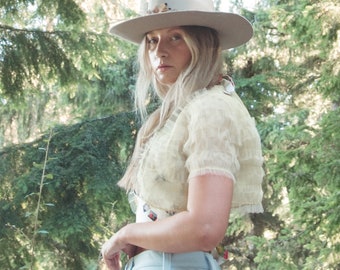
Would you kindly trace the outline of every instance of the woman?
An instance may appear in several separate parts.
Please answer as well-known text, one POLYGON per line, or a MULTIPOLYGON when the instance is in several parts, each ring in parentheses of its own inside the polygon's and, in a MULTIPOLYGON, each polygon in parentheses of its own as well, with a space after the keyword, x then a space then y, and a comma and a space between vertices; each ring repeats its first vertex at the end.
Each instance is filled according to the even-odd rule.
POLYGON ((237 14, 214 12, 212 1, 202 0, 172 1, 166 3, 159 1, 149 1, 146 7, 147 13, 140 17, 115 24, 111 29, 111 33, 140 45, 139 54, 140 69, 136 87, 136 105, 144 118, 146 114, 145 104, 150 95, 148 91, 151 84, 161 101, 161 106, 147 118, 138 135, 134 152, 129 166, 119 185, 128 191, 132 202, 136 209, 136 223, 128 224, 111 237, 102 247, 103 259, 109 269, 120 269, 119 257, 121 250, 131 257, 125 269, 221 269, 210 253, 223 238, 228 225, 229 214, 232 209, 245 213, 264 211, 261 204, 262 194, 261 183, 263 175, 260 140, 253 120, 234 90, 233 84, 222 76, 222 50, 238 46, 248 41, 252 35, 252 27, 247 20, 237 14))

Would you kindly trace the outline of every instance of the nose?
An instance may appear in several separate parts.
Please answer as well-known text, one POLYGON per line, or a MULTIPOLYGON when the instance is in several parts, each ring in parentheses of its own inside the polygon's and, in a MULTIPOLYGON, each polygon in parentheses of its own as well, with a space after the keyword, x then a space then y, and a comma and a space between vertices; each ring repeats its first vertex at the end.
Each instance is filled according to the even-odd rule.
POLYGON ((168 56, 168 49, 166 43, 163 39, 160 39, 157 44, 156 51, 156 56, 160 58, 163 58, 168 56))

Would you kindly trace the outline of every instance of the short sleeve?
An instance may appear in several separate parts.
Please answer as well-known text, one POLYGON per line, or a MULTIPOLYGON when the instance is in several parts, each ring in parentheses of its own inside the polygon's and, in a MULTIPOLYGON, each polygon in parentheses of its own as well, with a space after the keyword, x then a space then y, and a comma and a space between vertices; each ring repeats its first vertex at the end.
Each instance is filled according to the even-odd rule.
POLYGON ((189 175, 189 179, 196 176, 208 173, 227 176, 235 181, 235 177, 240 167, 238 159, 239 140, 240 136, 236 116, 239 114, 234 110, 238 110, 235 106, 235 101, 232 101, 230 96, 227 95, 221 92, 211 94, 211 93, 204 94, 193 100, 188 108, 188 138, 184 145, 184 151, 187 156, 186 165, 189 175))

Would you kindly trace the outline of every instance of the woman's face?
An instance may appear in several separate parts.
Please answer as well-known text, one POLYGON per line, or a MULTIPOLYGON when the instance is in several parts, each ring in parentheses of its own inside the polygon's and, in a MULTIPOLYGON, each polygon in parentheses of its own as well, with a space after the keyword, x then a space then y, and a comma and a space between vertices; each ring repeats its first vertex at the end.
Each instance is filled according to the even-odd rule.
POLYGON ((184 31, 180 28, 176 27, 171 27, 173 28, 168 28, 157 30, 150 32, 146 35, 147 49, 148 54, 152 69, 155 76, 159 83, 166 85, 170 85, 174 83, 177 79, 180 73, 186 68, 187 68, 191 60, 191 54, 189 49, 183 37, 185 35, 184 31))

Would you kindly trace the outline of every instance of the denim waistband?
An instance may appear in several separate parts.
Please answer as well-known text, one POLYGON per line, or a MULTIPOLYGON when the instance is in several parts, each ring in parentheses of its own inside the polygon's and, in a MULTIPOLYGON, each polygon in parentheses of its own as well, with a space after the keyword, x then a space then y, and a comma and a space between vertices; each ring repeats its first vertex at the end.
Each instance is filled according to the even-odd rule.
POLYGON ((140 270, 144 269, 151 270, 188 270, 192 269, 201 270, 220 270, 219 266, 210 253, 198 251, 199 252, 180 253, 177 254, 160 252, 149 250, 147 250, 132 258, 128 262, 124 269, 127 270, 140 270))

